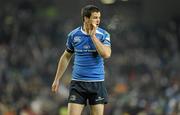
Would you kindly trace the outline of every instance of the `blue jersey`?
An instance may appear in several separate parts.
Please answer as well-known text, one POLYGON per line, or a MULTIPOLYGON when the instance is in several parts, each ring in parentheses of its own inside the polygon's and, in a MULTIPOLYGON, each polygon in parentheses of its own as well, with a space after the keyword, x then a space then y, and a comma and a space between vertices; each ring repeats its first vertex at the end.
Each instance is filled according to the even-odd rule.
MULTIPOLYGON (((103 59, 98 53, 90 37, 90 35, 87 35, 85 31, 83 31, 82 27, 78 27, 68 34, 68 37, 66 45, 68 50, 75 53, 74 63, 73 68, 72 76, 72 80, 83 81, 104 81, 104 64, 103 59)), ((104 30, 100 28, 97 28, 96 32, 96 36, 104 45, 108 46, 112 45, 110 43, 110 35, 104 30)))

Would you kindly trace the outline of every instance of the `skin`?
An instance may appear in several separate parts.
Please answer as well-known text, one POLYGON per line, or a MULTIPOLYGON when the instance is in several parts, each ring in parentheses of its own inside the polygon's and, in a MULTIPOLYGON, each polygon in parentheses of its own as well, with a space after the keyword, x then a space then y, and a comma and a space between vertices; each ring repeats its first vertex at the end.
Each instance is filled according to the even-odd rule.
MULTIPOLYGON (((108 46, 103 45, 96 36, 96 31, 100 23, 100 19, 101 15, 100 12, 93 12, 90 17, 91 18, 85 17, 84 16, 83 29, 91 38, 95 46, 98 53, 104 58, 109 58, 111 55, 111 48, 108 46)), ((73 54, 66 51, 65 50, 61 57, 59 61, 57 70, 54 81, 52 85, 52 91, 53 93, 57 93, 59 89, 60 84, 60 80, 64 73, 67 68, 73 54)), ((72 103, 68 103, 68 115, 81 115, 82 111, 84 107, 84 105, 80 104, 72 103)), ((104 104, 99 104, 95 105, 92 105, 90 106, 91 110, 91 115, 103 115, 104 108, 104 104)))
POLYGON ((100 19, 101 15, 100 12, 94 12, 92 13, 90 18, 85 17, 84 25, 83 28, 85 32, 90 35, 93 42, 95 46, 97 51, 99 54, 100 55, 104 58, 109 58, 111 55, 111 48, 108 46, 103 45, 99 40, 98 38, 97 40, 95 33, 96 35, 96 31, 100 23, 100 19))

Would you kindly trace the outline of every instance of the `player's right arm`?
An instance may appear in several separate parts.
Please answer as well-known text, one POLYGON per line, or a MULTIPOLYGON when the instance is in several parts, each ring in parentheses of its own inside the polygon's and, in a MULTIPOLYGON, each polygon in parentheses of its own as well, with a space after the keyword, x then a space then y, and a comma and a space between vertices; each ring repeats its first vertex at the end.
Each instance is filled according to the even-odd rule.
POLYGON ((52 92, 57 93, 60 83, 59 82, 62 76, 67 68, 73 54, 73 53, 66 51, 65 50, 61 57, 59 61, 58 66, 54 80, 53 84, 52 85, 52 92))

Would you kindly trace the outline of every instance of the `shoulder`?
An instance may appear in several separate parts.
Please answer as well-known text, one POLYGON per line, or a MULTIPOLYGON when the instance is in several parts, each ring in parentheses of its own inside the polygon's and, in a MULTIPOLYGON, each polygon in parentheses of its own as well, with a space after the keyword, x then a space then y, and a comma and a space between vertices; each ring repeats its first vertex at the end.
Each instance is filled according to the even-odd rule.
POLYGON ((80 31, 80 27, 78 27, 74 29, 67 35, 69 36, 73 36, 79 32, 80 31))
POLYGON ((110 35, 106 30, 99 27, 98 26, 97 33, 104 35, 105 35, 108 36, 106 35, 110 36, 110 35))

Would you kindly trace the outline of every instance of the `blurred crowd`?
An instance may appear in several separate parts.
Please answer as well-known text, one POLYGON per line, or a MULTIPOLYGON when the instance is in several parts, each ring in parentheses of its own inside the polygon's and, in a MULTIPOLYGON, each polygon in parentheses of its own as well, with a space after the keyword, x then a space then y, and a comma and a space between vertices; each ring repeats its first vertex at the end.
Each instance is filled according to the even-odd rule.
MULTIPOLYGON (((5 1, 1 2, 0 7, 0 115, 67 115, 67 106, 68 88, 71 77, 71 63, 62 80, 59 93, 55 94, 51 94, 51 85, 53 81, 59 57, 65 49, 66 36, 69 31, 81 23, 80 17, 78 24, 76 19, 64 19, 58 11, 58 5, 56 4, 56 0, 46 0, 43 2, 33 0, 17 1, 16 0, 11 2, 5 1)), ((105 115, 180 115, 180 32, 180 19, 174 18, 168 22, 151 27, 146 26, 135 19, 130 17, 130 18, 135 20, 130 20, 126 10, 125 14, 116 12, 110 17, 106 16, 101 25, 108 30, 111 35, 112 49, 112 58, 105 60, 106 82, 109 95, 109 103, 105 107, 105 115)), ((83 112, 84 115, 89 115, 88 105, 83 112)))

